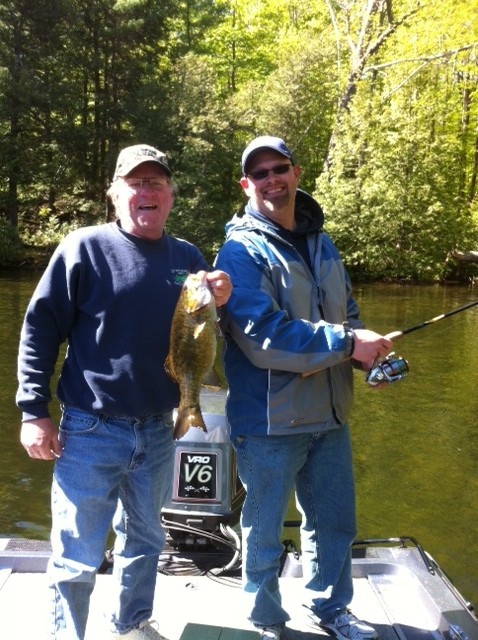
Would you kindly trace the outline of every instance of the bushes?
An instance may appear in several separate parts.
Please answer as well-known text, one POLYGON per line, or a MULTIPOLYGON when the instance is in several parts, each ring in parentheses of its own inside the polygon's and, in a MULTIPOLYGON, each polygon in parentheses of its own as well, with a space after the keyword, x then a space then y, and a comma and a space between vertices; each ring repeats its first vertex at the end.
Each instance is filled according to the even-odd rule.
POLYGON ((0 266, 7 266, 17 264, 21 258, 22 250, 22 246, 19 239, 17 230, 8 222, 3 218, 0 217, 0 266))

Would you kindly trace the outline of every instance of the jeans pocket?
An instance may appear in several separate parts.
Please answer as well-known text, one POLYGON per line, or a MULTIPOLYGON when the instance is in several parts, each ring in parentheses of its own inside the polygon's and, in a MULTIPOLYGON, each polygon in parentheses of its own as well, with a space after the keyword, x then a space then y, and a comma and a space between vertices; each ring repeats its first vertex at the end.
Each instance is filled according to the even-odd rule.
POLYGON ((61 419, 59 428, 60 434, 71 436, 76 435, 83 435, 93 433, 98 430, 102 422, 100 417, 77 409, 65 408, 61 419))

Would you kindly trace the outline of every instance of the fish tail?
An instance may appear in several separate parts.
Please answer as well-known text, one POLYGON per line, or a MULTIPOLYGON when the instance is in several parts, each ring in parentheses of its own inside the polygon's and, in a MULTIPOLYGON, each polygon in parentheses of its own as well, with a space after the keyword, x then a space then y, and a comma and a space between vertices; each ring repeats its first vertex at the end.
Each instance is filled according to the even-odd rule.
POLYGON ((183 437, 191 427, 197 428, 207 433, 207 429, 199 405, 191 405, 183 406, 179 405, 178 412, 173 432, 173 438, 177 440, 183 437))

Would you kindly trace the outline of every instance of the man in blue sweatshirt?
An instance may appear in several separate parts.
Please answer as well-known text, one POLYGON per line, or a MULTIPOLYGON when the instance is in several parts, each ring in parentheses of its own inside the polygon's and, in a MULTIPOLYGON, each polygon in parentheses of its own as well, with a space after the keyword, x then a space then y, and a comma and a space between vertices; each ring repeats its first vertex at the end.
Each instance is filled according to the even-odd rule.
MULTIPOLYGON (((171 489, 173 457, 172 412, 178 404, 178 387, 165 372, 172 318, 186 275, 210 268, 196 246, 166 234, 164 228, 175 199, 171 173, 165 154, 143 143, 125 149, 119 154, 114 177, 108 193, 114 206, 117 221, 74 231, 59 244, 29 303, 22 329, 18 365, 19 386, 16 400, 23 413, 21 442, 31 458, 55 461, 52 488, 52 554, 48 571, 54 601, 54 637, 58 640, 84 640, 90 598, 112 524, 115 534, 111 622, 111 637, 124 640, 165 639, 150 625, 159 556, 166 540, 160 521, 160 511, 171 489), (68 345, 56 392, 63 408, 59 430, 49 414, 50 384, 60 347, 65 341, 68 345)), ((225 304, 231 292, 230 278, 218 269, 206 275, 217 306, 225 304)))

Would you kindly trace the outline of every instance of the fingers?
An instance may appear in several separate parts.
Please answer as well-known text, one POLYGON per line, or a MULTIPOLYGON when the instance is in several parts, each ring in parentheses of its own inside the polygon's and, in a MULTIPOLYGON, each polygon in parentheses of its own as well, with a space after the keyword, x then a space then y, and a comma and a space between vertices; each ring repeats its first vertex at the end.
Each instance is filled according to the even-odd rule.
POLYGON ((377 353, 377 357, 384 357, 388 355, 391 350, 393 346, 393 344, 391 340, 385 337, 383 339, 379 341, 377 353))
POLYGON ((356 329, 354 332, 354 350, 352 355, 354 359, 368 364, 388 355, 392 348, 393 344, 391 340, 373 331, 364 329, 356 329))
POLYGON ((48 460, 52 460, 60 456, 52 450, 41 446, 37 446, 33 445, 34 446, 23 446, 27 452, 29 457, 33 459, 48 460))
POLYGON ((28 421, 22 423, 20 438, 21 443, 31 459, 51 460, 61 455, 61 447, 58 436, 58 432, 54 423, 50 418, 44 418, 28 421))
POLYGON ((232 289, 232 284, 229 275, 222 271, 215 271, 207 274, 207 279, 215 300, 217 306, 221 306, 225 304, 231 295, 232 289))

